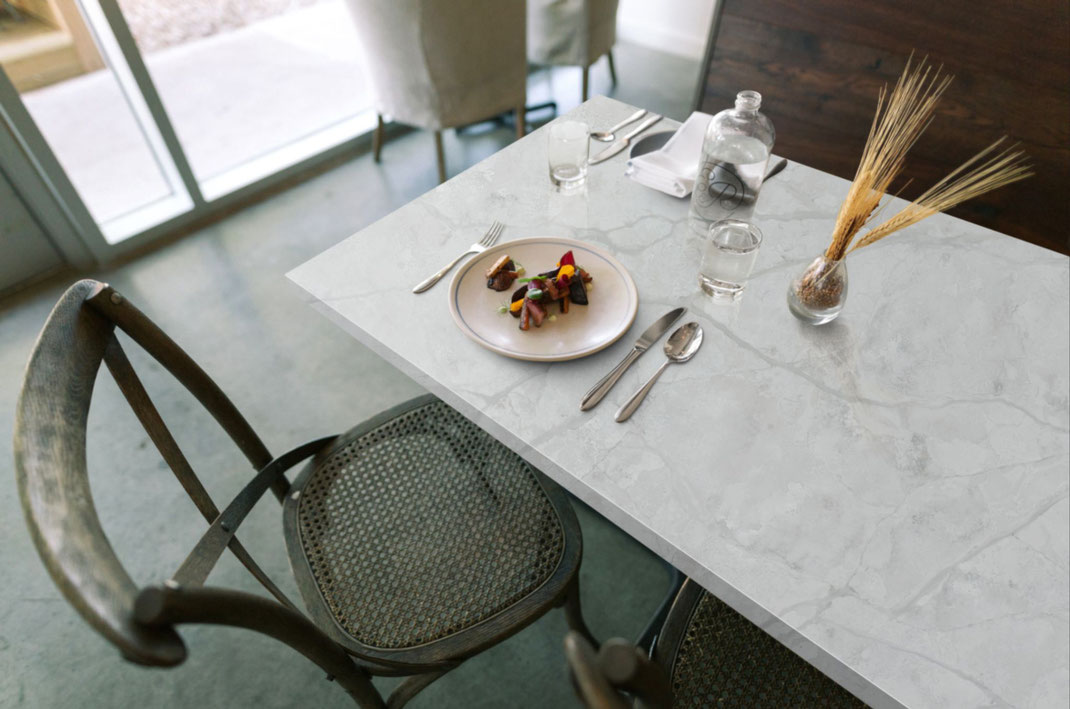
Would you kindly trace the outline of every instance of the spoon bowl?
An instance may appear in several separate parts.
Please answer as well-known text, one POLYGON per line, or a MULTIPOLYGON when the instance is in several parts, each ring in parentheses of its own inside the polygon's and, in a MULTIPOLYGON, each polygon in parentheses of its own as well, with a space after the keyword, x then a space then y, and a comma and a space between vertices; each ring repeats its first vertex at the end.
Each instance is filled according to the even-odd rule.
POLYGON ((603 142, 613 142, 616 138, 615 133, 619 130, 631 123, 638 120, 646 115, 647 111, 644 109, 640 109, 624 120, 610 128, 603 131, 595 131, 590 133, 590 137, 595 140, 603 142))
POLYGON ((704 334, 700 325, 696 322, 690 322, 677 328, 665 343, 663 350, 667 358, 674 363, 683 363, 692 358, 701 346, 704 334))
POLYGON ((636 410, 659 377, 671 363, 684 363, 691 359, 699 349, 703 340, 703 330, 697 322, 689 322, 676 329, 665 343, 663 350, 667 359, 642 388, 635 393, 621 408, 614 417, 617 422, 622 422, 628 419, 636 410))

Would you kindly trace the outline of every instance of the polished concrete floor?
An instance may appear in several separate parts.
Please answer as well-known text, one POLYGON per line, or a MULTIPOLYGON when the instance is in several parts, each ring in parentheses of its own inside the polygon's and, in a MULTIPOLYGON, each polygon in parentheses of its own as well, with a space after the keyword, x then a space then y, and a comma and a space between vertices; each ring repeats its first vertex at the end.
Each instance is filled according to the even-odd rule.
MULTIPOLYGON (((305 306, 283 273, 434 186, 434 155, 431 135, 415 131, 386 145, 381 166, 363 156, 123 266, 84 275, 111 283, 159 323, 218 381, 274 451, 348 427, 397 402, 421 393, 415 384, 305 306)), ((282 644, 249 632, 217 627, 183 628, 190 659, 174 670, 150 670, 127 663, 67 605, 43 569, 28 538, 10 471, 0 506, 0 707, 349 707, 348 697, 312 664, 282 644)), ((107 374, 99 378, 90 417, 88 457, 95 501, 113 546, 136 582, 148 584, 168 578, 205 526, 143 433, 107 374)), ((575 707, 560 646, 567 624, 556 610, 509 640, 475 658, 431 686, 412 703, 413 707, 575 707)), ((669 577, 657 558, 593 513, 580 508, 585 543, 581 596, 591 628, 599 636, 636 637, 657 605, 669 577)), ((192 398, 131 344, 131 358, 184 450, 217 501, 229 499, 249 477, 249 470, 192 398)), ((10 432, 24 363, 48 311, 73 277, 68 275, 0 301, 0 430, 10 432)), ((621 81, 615 96, 677 118, 687 117, 698 64, 633 46, 619 45, 617 55, 621 81)), ((240 536, 264 568, 296 597, 281 542, 280 516, 274 502, 266 498, 243 525, 240 536)), ((448 137, 446 157, 455 173, 509 142, 511 130, 503 128, 448 137)), ((578 101, 578 71, 561 70, 546 78, 564 108, 578 101)), ((227 556, 209 583, 256 591, 255 582, 227 556)), ((11 468, 11 437, 0 435, 0 467, 11 468)), ((593 72, 593 90, 609 90, 602 65, 593 72)))

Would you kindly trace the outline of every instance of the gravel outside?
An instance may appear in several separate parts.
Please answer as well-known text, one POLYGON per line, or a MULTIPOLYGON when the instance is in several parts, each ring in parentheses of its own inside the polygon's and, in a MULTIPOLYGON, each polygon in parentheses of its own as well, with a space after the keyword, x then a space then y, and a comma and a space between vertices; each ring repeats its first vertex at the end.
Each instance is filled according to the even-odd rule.
POLYGON ((147 54, 168 47, 178 45, 193 39, 207 37, 242 27, 263 19, 283 14, 293 9, 315 4, 319 0, 181 0, 119 0, 119 4, 141 51, 147 54))

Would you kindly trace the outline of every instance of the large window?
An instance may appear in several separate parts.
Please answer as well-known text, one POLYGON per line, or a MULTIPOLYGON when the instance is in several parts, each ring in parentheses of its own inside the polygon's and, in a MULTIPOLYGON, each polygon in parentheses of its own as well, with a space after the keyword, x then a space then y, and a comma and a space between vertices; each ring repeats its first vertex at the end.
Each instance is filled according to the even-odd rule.
MULTIPOLYGON (((356 35, 343 0, 213 0, 209 2, 178 2, 172 0, 11 0, 15 14, 0 13, 0 62, 8 79, 0 89, 5 118, 23 138, 27 150, 52 156, 62 175, 49 175, 61 194, 69 186, 68 198, 77 201, 105 244, 114 245, 177 219, 208 211, 217 200, 297 165, 368 130, 375 121, 360 65, 356 35)), ((41 159, 41 169, 47 171, 51 159, 41 159)))

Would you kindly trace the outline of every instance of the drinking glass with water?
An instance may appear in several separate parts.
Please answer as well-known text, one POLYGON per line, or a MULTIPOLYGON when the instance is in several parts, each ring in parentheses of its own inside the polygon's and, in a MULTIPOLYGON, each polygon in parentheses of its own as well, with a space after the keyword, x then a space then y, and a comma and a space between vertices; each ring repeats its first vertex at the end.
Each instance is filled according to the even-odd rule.
POLYGON ((710 227, 700 267, 699 281, 703 291, 717 298, 735 299, 740 296, 753 269, 762 240, 762 234, 758 228, 746 222, 733 219, 726 219, 715 223, 710 227))
POLYGON ((561 191, 570 191, 582 186, 586 180, 588 167, 589 145, 589 128, 586 123, 578 121, 558 121, 550 125, 548 131, 548 155, 550 178, 553 184, 561 191))

